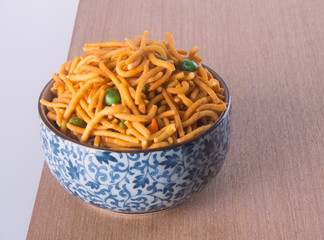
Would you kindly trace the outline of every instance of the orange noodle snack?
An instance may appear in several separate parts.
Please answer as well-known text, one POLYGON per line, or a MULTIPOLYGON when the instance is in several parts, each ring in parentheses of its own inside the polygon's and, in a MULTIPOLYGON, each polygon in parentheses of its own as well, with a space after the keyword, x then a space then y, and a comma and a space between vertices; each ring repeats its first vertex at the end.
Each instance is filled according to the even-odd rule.
POLYGON ((101 148, 135 150, 163 147, 185 141, 208 129, 227 108, 227 104, 224 100, 224 90, 216 79, 201 64, 202 59, 196 55, 198 47, 193 47, 190 51, 176 50, 171 33, 166 33, 167 42, 148 40, 148 32, 146 31, 141 35, 137 36, 134 40, 126 39, 124 43, 116 41, 85 44, 83 48, 85 54, 63 64, 57 73, 52 75, 54 83, 51 90, 55 97, 50 102, 43 99, 39 101, 48 108, 47 119, 54 121, 60 131, 66 135, 88 145, 101 148))

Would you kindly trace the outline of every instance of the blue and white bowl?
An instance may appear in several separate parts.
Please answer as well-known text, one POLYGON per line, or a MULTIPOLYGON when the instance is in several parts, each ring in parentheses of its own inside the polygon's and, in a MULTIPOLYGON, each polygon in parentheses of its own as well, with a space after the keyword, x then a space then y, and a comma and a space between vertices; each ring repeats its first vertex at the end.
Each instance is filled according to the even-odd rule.
MULTIPOLYGON (((38 103, 40 122, 41 143, 45 156, 46 163, 52 174, 63 187, 71 194, 87 203, 116 212, 125 213, 148 213, 170 208, 184 201, 204 188, 219 172, 224 162, 230 144, 231 126, 231 100, 230 93, 226 84, 216 72, 208 68, 215 78, 220 81, 221 86, 225 88, 225 95, 228 108, 214 125, 206 131, 187 141, 170 146, 151 150, 128 151, 110 150, 88 146, 66 136, 59 132, 46 117, 46 108, 38 103)), ((45 87, 39 98, 51 100, 52 96, 50 90, 53 83, 51 80, 45 87)))

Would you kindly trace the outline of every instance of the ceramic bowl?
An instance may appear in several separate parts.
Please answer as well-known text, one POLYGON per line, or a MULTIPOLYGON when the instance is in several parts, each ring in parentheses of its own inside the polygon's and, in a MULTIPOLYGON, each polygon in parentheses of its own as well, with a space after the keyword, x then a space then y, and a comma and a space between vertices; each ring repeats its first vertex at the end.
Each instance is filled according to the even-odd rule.
MULTIPOLYGON (((125 213, 148 213, 170 208, 184 201, 204 188, 208 183, 212 181, 222 167, 230 144, 231 126, 231 98, 227 85, 217 73, 208 68, 215 78, 219 80, 221 85, 225 90, 225 95, 228 107, 215 124, 206 131, 187 141, 170 146, 151 150, 125 151, 111 150, 87 146, 60 133, 56 128, 46 117, 46 109, 38 102, 40 125, 41 143, 45 156, 46 163, 52 174, 56 179, 69 193, 87 203, 116 212, 125 213)), ((41 93, 40 97, 51 101, 53 97, 49 89, 54 82, 50 81, 41 93)))

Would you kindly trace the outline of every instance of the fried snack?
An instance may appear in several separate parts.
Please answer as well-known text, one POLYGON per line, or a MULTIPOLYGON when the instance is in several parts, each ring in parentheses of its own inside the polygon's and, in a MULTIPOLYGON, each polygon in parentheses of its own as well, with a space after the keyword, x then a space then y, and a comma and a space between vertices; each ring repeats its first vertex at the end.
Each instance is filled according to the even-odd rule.
POLYGON ((83 46, 84 56, 76 56, 72 61, 64 62, 57 73, 52 74, 54 83, 51 90, 55 97, 50 101, 41 98, 40 103, 47 108, 47 117, 62 133, 83 143, 94 147, 110 149, 129 150, 138 150, 164 147, 188 140, 207 130, 216 122, 227 107, 224 94, 224 90, 210 72, 201 65, 202 59, 196 55, 199 49, 196 45, 189 51, 176 49, 174 40, 171 34, 167 32, 166 37, 168 42, 148 40, 148 30, 133 40, 126 38, 124 43, 116 41, 97 43, 88 43, 83 46))

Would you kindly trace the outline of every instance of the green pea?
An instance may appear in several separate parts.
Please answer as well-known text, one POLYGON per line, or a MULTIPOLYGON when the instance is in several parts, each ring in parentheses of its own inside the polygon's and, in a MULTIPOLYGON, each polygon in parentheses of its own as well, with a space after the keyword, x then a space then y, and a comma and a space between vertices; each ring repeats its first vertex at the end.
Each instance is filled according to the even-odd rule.
POLYGON ((86 122, 78 117, 72 117, 74 118, 70 118, 69 122, 74 125, 82 128, 85 128, 87 124, 86 122))
POLYGON ((162 56, 158 56, 160 57, 156 57, 159 59, 164 61, 168 60, 164 57, 162 56))
POLYGON ((193 72, 197 70, 198 68, 198 67, 197 63, 188 59, 183 59, 185 60, 181 61, 180 65, 180 69, 185 71, 189 71, 193 72))
POLYGON ((126 128, 126 126, 122 120, 121 123, 120 121, 118 125, 120 125, 118 126, 124 129, 126 128))
POLYGON ((111 106, 113 104, 121 103, 121 98, 120 94, 118 90, 114 88, 108 88, 107 90, 106 88, 106 93, 104 99, 104 103, 109 106, 111 106))
POLYGON ((143 93, 147 93, 148 91, 148 86, 149 85, 145 84, 142 90, 143 93))
MULTIPOLYGON (((145 84, 142 90, 143 93, 147 93, 148 91, 148 86, 149 85, 145 84)), ((135 89, 137 89, 137 85, 136 84, 135 89)))

